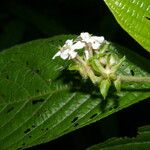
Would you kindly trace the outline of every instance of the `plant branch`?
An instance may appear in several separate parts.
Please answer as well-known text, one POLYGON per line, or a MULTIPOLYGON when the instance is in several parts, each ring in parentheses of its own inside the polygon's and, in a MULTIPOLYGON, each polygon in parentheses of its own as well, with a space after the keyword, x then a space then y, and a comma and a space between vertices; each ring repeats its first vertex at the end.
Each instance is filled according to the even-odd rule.
POLYGON ((119 76, 120 80, 123 82, 133 82, 131 81, 136 82, 149 82, 150 84, 150 77, 144 77, 130 76, 119 76))

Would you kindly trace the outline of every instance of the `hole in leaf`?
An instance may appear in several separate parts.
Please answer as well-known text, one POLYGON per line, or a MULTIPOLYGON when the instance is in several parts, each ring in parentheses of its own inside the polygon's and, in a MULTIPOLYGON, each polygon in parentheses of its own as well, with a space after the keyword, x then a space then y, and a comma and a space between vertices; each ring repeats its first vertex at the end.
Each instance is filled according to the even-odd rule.
POLYGON ((14 63, 16 61, 13 59, 11 59, 11 63, 14 63))
POLYGON ((92 119, 98 115, 96 112, 95 114, 94 114, 89 118, 92 119))
POLYGON ((9 79, 9 77, 10 76, 6 75, 6 79, 9 79))
POLYGON ((46 129, 42 128, 41 131, 48 131, 48 128, 44 128, 46 129))
POLYGON ((77 127, 79 124, 80 123, 75 123, 74 127, 77 127))
POLYGON ((4 98, 5 98, 5 94, 1 94, 1 97, 4 98))
POLYGON ((40 98, 42 99, 38 99, 32 100, 32 104, 34 105, 35 104, 40 103, 44 101, 44 99, 40 98))
POLYGON ((78 117, 75 117, 71 122, 73 123, 77 121, 78 119, 78 117))
POLYGON ((30 138, 33 136, 29 135, 29 139, 30 138))
POLYGON ((38 69, 36 69, 35 72, 38 73, 41 71, 38 69))
POLYGON ((27 60, 26 63, 27 67, 29 64, 29 62, 27 60))
POLYGON ((25 146, 25 143, 23 143, 22 146, 25 146))
POLYGON ((130 70, 131 75, 134 76, 135 74, 133 70, 130 70))
POLYGON ((33 125, 32 124, 32 128, 35 128, 37 126, 33 125))
POLYGON ((150 20, 150 17, 144 17, 148 20, 150 20))
POLYGON ((29 128, 25 130, 24 133, 26 134, 32 130, 29 128))
POLYGON ((38 89, 36 91, 38 94, 40 90, 38 89))
POLYGON ((5 112, 8 113, 14 110, 14 107, 11 107, 5 112))

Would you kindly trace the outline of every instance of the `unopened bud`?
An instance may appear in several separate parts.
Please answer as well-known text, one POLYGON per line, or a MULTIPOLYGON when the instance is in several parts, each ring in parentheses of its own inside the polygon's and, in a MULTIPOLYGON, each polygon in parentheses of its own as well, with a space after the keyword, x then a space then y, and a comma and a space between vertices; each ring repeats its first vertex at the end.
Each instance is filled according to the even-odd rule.
POLYGON ((114 81, 114 85, 118 93, 119 91, 120 93, 121 87, 121 80, 119 78, 114 81))
POLYGON ((104 99, 106 99, 106 98, 108 94, 109 89, 111 85, 111 82, 107 79, 105 79, 101 81, 100 85, 99 89, 100 87, 100 91, 104 99))

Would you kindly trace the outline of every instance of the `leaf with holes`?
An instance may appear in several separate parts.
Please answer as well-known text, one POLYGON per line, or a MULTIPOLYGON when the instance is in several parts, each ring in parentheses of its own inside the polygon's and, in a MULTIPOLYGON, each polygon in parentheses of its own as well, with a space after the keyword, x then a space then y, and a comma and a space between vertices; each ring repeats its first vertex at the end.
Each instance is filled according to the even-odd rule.
POLYGON ((150 126, 148 126, 150 125, 139 128, 138 133, 138 135, 136 137, 132 138, 126 138, 128 137, 122 138, 112 138, 103 143, 102 143, 92 146, 86 150, 148 150, 150 147, 150 126))
POLYGON ((110 9, 113 14, 114 15, 118 22, 123 28, 125 30, 138 42, 147 50, 150 51, 150 0, 104 0, 107 5, 110 9))
MULTIPOLYGON (((53 38, 33 41, 21 45, 15 46, 0 53, 0 132, 0 150, 12 150, 21 149, 53 140, 67 133, 87 125, 140 101, 150 97, 150 84, 147 83, 143 84, 123 84, 121 92, 117 94, 112 86, 107 99, 103 100, 102 96, 100 95, 98 87, 93 86, 90 81, 83 81, 78 73, 70 71, 66 69, 69 64, 70 63, 59 58, 52 60, 52 58, 58 49, 58 46, 63 45, 64 41, 69 38, 73 38, 75 36, 58 36, 53 38)), ((150 61, 139 56, 126 49, 114 44, 113 43, 109 50, 121 57, 126 54, 126 60, 122 65, 118 73, 126 75, 146 76, 149 75, 149 65, 150 61)))

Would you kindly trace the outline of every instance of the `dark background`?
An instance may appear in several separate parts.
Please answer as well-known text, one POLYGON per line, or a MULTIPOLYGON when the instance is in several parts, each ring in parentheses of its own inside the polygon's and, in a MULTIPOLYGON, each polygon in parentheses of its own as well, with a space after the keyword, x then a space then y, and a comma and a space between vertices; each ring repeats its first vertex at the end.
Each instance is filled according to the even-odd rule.
MULTIPOLYGON (((136 42, 120 27, 105 4, 102 0, 39 0, 6 0, 0 3, 0 51, 13 45, 41 38, 47 38, 55 35, 64 34, 77 34, 88 31, 90 33, 97 35, 103 35, 106 39, 124 46, 135 51, 141 55, 149 59, 150 55, 136 42)), ((127 136, 131 137, 136 136, 137 131, 137 127, 139 127, 150 123, 149 115, 150 113, 150 103, 148 99, 144 101, 130 107, 93 124, 68 134, 58 139, 45 144, 27 149, 30 150, 63 150, 83 150, 89 146, 97 143, 102 142, 107 139, 114 136, 127 136)))

